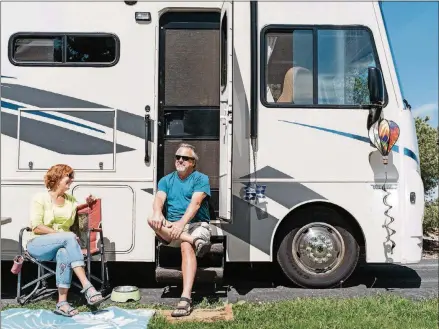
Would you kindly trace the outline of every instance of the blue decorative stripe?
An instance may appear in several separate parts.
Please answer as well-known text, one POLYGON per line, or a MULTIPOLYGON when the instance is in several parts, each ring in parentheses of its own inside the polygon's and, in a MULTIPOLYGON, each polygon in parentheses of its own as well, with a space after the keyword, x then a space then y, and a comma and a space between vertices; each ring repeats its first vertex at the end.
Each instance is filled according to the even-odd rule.
POLYGON ((305 124, 293 122, 285 120, 278 120, 281 121, 293 124, 307 127, 312 128, 319 130, 336 134, 353 139, 355 139, 364 142, 369 142, 369 139, 365 137, 358 135, 347 133, 339 131, 321 127, 313 126, 305 124))
MULTIPOLYGON (((370 143, 369 139, 370 138, 359 135, 343 132, 326 128, 315 126, 284 120, 278 120, 280 121, 288 123, 297 125, 311 128, 323 131, 332 133, 353 139, 368 143, 370 143)), ((418 160, 416 154, 412 151, 410 149, 404 148, 404 155, 408 156, 414 160, 418 163, 418 160)), ((393 149, 392 149, 395 153, 399 153, 400 152, 399 147, 398 145, 394 145, 393 149)))
MULTIPOLYGON (((86 125, 67 119, 51 114, 39 111, 33 110, 28 110, 27 113, 30 113, 39 116, 56 120, 62 122, 71 124, 76 126, 85 128, 98 132, 105 134, 105 132, 103 131, 90 126, 86 125)), ((2 107, 13 110, 18 110, 21 108, 26 108, 23 106, 1 100, 1 107, 2 107)))
POLYGON ((15 79, 15 77, 5 76, 1 75, 1 78, 6 78, 15 79))
POLYGON ((13 110, 19 110, 20 108, 24 108, 24 107, 19 105, 8 102, 2 100, 1 103, 1 107, 4 108, 10 109, 13 110))
POLYGON ((418 159, 415 153, 411 150, 407 148, 404 148, 404 155, 405 155, 411 158, 417 162, 418 163, 419 163, 418 159))

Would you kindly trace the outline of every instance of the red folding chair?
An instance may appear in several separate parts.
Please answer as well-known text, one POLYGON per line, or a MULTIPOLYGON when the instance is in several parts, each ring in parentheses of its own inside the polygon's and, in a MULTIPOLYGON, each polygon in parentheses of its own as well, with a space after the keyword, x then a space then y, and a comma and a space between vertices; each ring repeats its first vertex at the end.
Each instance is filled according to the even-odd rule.
POLYGON ((84 256, 84 260, 87 264, 87 277, 90 282, 93 279, 101 284, 101 290, 109 288, 109 281, 108 268, 105 256, 104 242, 104 238, 102 224, 102 216, 101 199, 97 199, 91 206, 82 209, 78 212, 77 217, 86 215, 88 218, 88 228, 85 230, 81 230, 80 234, 86 238, 81 237, 81 242, 82 252, 84 256), (91 263, 92 257, 100 254, 101 274, 100 278, 91 274, 91 263), (98 233, 99 235, 99 245, 98 242, 98 233), (84 246, 84 241, 85 243, 85 249, 84 246))
MULTIPOLYGON (((87 270, 86 273, 89 282, 96 281, 101 285, 99 289, 103 296, 109 289, 109 281, 108 268, 105 256, 104 242, 104 238, 102 226, 102 215, 101 200, 97 199, 92 205, 78 211, 74 226, 71 230, 77 233, 81 241, 81 246, 87 270), (100 277, 91 274, 91 261, 93 256, 100 255, 101 270, 100 277), (86 216, 87 225, 81 229, 79 223, 80 216, 86 216), (98 233, 99 235, 99 244, 98 241, 98 233)), ((19 237, 19 253, 23 258, 25 262, 31 262, 37 265, 38 269, 37 278, 22 286, 22 275, 23 269, 18 273, 17 288, 17 301, 22 305, 31 300, 39 297, 47 291, 47 279, 56 274, 54 270, 43 263, 52 263, 55 261, 41 262, 30 255, 27 251, 23 251, 22 245, 23 231, 31 231, 31 227, 26 227, 20 230, 19 237), (23 290, 35 285, 33 290, 27 295, 22 294, 23 290), (42 288, 39 287, 42 283, 42 288)), ((81 289, 83 287, 74 281, 71 284, 81 289)))

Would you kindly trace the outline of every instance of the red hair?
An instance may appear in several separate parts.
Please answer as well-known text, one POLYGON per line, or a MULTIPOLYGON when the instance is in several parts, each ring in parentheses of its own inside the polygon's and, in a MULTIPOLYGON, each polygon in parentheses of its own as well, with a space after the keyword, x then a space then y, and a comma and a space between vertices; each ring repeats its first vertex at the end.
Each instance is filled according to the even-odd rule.
POLYGON ((58 185, 61 179, 73 173, 73 169, 69 166, 64 164, 58 164, 53 166, 47 171, 45 177, 44 175, 45 186, 50 190, 51 190, 55 189, 58 185))

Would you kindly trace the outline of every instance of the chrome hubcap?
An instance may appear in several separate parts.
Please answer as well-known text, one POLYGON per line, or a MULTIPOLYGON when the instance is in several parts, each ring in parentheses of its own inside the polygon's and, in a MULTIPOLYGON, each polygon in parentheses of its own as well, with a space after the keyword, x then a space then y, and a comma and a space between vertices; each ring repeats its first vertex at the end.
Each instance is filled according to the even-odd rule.
POLYGON ((331 225, 324 223, 311 223, 300 229, 295 236, 292 243, 292 255, 297 264, 305 271, 311 274, 326 274, 332 272, 340 265, 345 253, 345 248, 343 240, 339 232, 331 225))

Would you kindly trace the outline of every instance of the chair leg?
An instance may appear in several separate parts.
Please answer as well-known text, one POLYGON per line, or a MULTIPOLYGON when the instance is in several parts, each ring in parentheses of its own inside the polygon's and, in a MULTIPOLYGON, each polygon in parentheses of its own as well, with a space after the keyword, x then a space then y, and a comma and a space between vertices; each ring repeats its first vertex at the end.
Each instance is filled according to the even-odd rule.
POLYGON ((100 234, 100 241, 101 261, 101 274, 102 286, 101 290, 103 291, 108 288, 109 288, 109 280, 108 267, 105 255, 105 251, 104 240, 103 231, 101 231, 100 234))
POLYGON ((27 295, 21 296, 21 275, 19 278, 20 284, 19 282, 19 287, 17 293, 17 302, 21 305, 23 305, 33 298, 35 294, 39 295, 44 291, 47 289, 47 285, 45 281, 45 278, 41 279, 44 275, 44 270, 39 264, 38 266, 38 275, 36 281, 35 288, 27 295), (42 288, 40 288, 40 284, 44 284, 42 288))

